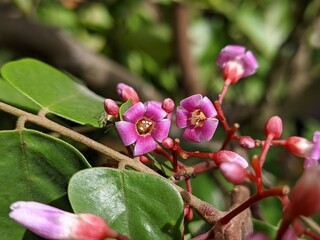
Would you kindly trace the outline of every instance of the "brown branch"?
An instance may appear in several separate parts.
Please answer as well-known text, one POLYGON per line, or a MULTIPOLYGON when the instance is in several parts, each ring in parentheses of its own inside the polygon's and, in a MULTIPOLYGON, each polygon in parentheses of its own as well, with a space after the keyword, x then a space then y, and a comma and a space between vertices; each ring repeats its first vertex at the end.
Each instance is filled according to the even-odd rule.
MULTIPOLYGON (((12 115, 16 116, 21 119, 23 118, 23 123, 26 121, 36 124, 54 132, 56 132, 69 138, 73 140, 83 144, 106 156, 119 162, 122 167, 126 166, 140 172, 152 174, 161 177, 160 175, 151 169, 140 162, 135 160, 112 149, 81 134, 63 126, 56 123, 46 118, 45 115, 35 115, 24 111, 4 103, 0 101, 0 110, 8 113, 12 115)), ((208 223, 213 224, 220 218, 222 213, 211 205, 205 202, 176 185, 170 181, 173 185, 180 193, 185 203, 189 205, 197 211, 208 223)), ((164 178, 168 181, 170 180, 164 178)))
POLYGON ((179 63, 181 67, 182 77, 182 87, 186 95, 190 95, 198 93, 203 93, 203 89, 201 85, 201 82, 197 73, 197 67, 193 58, 190 51, 190 44, 187 32, 188 32, 189 20, 189 10, 187 6, 182 3, 174 3, 174 14, 175 20, 174 25, 174 29, 175 51, 177 55, 179 63))
POLYGON ((129 73, 125 68, 113 61, 97 53, 92 52, 84 47, 66 32, 59 28, 46 26, 21 16, 17 12, 6 9, 0 12, 0 46, 9 48, 18 53, 25 53, 29 56, 33 56, 41 59, 56 67, 67 71, 85 81, 90 88, 97 93, 103 96, 114 97, 115 89, 117 83, 122 82, 132 86, 140 95, 142 99, 147 100, 151 99, 158 100, 162 99, 161 94, 151 85, 139 78, 129 73))

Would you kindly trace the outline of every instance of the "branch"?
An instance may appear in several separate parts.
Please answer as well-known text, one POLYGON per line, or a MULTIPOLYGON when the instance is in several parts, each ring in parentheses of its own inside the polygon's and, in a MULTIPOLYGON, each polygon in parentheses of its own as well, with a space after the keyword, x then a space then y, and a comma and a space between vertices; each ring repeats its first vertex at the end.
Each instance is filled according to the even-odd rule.
MULTIPOLYGON (((110 148, 83 135, 68 128, 62 126, 46 118, 44 114, 35 115, 24 111, 7 104, 0 102, 0 110, 1 110, 10 114, 16 116, 24 121, 28 121, 65 136, 78 142, 84 144, 89 147, 119 162, 123 166, 127 166, 139 172, 152 174, 157 176, 162 177, 151 169, 140 162, 127 156, 120 153, 110 148)), ((185 203, 189 205, 195 209, 208 223, 213 224, 221 217, 222 212, 218 210, 211 205, 205 202, 184 190, 184 189, 174 184, 167 179, 163 178, 173 184, 180 193, 185 203)))
POLYGON ((112 89, 116 89, 116 85, 120 82, 126 83, 136 89, 143 100, 152 99, 159 100, 163 98, 159 92, 151 85, 139 78, 129 73, 125 68, 113 61, 97 53, 92 52, 85 48, 67 33, 60 28, 46 26, 32 21, 24 17, 18 16, 15 10, 13 13, 8 11, 0 11, 0 46, 4 46, 9 48, 16 52, 25 53, 29 56, 34 56, 43 60, 56 67, 67 71, 85 81, 90 88, 97 93, 103 96, 114 97, 112 89))
POLYGON ((174 33, 175 44, 176 52, 181 69, 182 75, 182 87, 186 96, 190 95, 203 92, 203 88, 201 86, 201 82, 198 76, 197 72, 197 68, 193 58, 190 51, 190 44, 188 36, 188 30, 189 12, 187 6, 182 3, 174 3, 174 15, 175 19, 174 33))

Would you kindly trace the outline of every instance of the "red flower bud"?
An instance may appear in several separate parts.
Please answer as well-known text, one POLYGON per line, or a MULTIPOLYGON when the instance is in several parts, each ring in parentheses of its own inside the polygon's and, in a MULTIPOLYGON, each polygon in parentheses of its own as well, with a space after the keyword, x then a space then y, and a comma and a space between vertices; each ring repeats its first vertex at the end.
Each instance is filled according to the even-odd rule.
POLYGON ((304 158, 308 156, 313 145, 311 142, 306 139, 301 137, 294 136, 289 138, 288 138, 285 143, 285 146, 289 152, 295 155, 295 156, 304 158))
POLYGON ((169 113, 173 112, 174 108, 175 105, 173 100, 169 98, 166 98, 162 103, 162 109, 164 109, 169 115, 169 113))
POLYGON ((238 154, 234 152, 226 150, 222 150, 213 154, 213 159, 216 163, 218 165, 222 164, 224 162, 231 162, 236 163, 243 168, 249 167, 248 166, 248 164, 246 160, 238 154))
POLYGON ((122 101, 127 102, 130 98, 132 101, 132 105, 134 105, 140 101, 139 97, 136 91, 131 87, 123 83, 119 83, 117 86, 117 92, 119 96, 122 101))
POLYGON ((282 122, 281 118, 277 116, 272 116, 267 122, 265 126, 265 132, 266 136, 272 135, 274 139, 275 138, 280 138, 280 137, 282 133, 283 128, 282 126, 282 122))
POLYGON ((289 194, 289 199, 291 203, 286 211, 290 216, 296 217, 302 215, 308 217, 320 211, 320 183, 319 179, 320 175, 320 165, 316 165, 318 166, 313 166, 306 169, 303 174, 297 182, 294 187, 290 195, 289 194))
POLYGON ((168 149, 172 149, 174 145, 174 142, 172 138, 168 137, 166 137, 162 142, 163 147, 167 148, 168 149))
POLYGON ((118 112, 119 108, 117 104, 114 100, 110 99, 105 99, 104 104, 104 108, 107 114, 115 117, 116 119, 118 116, 118 112))
POLYGON ((247 149, 251 149, 255 147, 255 143, 254 139, 253 139, 249 136, 242 136, 240 137, 239 138, 239 143, 241 147, 242 145, 242 147, 247 149))

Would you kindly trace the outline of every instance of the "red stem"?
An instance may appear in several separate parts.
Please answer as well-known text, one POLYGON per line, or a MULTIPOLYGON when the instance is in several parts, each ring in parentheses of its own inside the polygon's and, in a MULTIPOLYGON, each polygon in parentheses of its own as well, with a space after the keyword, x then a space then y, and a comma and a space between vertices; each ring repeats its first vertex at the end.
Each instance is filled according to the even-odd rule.
POLYGON ((214 104, 215 107, 217 112, 217 117, 220 119, 221 123, 223 126, 226 132, 227 130, 227 133, 230 129, 229 124, 228 124, 223 112, 223 111, 219 102, 217 101, 215 101, 214 104))
POLYGON ((234 209, 228 213, 217 222, 217 224, 224 225, 228 223, 236 216, 249 207, 261 200, 268 197, 273 196, 282 196, 287 194, 288 193, 288 189, 285 185, 280 187, 276 187, 268 190, 262 191, 264 192, 254 194, 254 195, 249 198, 244 202, 234 209))
POLYGON ((228 89, 229 86, 230 85, 225 83, 221 92, 219 95, 219 97, 218 101, 220 105, 221 105, 225 95, 228 89))

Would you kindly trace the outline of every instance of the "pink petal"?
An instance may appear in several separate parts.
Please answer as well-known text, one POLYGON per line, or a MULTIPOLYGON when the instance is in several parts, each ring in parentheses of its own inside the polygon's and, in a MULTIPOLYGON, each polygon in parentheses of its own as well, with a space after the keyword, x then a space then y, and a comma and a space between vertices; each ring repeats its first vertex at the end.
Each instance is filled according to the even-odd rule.
MULTIPOLYGON (((136 129, 136 128, 135 124, 129 122, 123 121, 119 121, 115 123, 115 125, 121 139, 125 146, 129 146, 130 145, 136 141, 139 135, 136 129)), ((137 105, 136 103, 135 107, 137 105)))
POLYGON ((229 60, 234 59, 244 54, 245 52, 245 48, 241 46, 235 45, 229 45, 227 46, 221 50, 218 56, 216 63, 219 67, 223 68, 224 66, 229 60))
POLYGON ((163 120, 155 123, 155 125, 153 131, 151 133, 152 137, 154 137, 157 141, 162 142, 162 140, 168 136, 170 128, 171 122, 169 119, 165 119, 163 120))
POLYGON ((204 114, 207 118, 215 117, 217 114, 217 112, 213 104, 208 97, 204 97, 201 101, 200 100, 199 107, 204 114))
POLYGON ((145 104, 146 108, 146 112, 145 112, 144 116, 153 120, 156 121, 162 120, 167 114, 161 107, 159 107, 155 104, 151 102, 149 102, 145 104))
POLYGON ((191 113, 187 111, 183 108, 180 105, 178 108, 177 106, 176 115, 176 124, 178 127, 179 128, 183 128, 187 126, 188 124, 188 119, 191 115, 191 113))
POLYGON ((193 95, 187 98, 183 99, 180 103, 181 106, 188 111, 192 112, 193 111, 198 108, 199 104, 200 100, 201 102, 202 96, 201 94, 196 94, 194 95, 193 95))
POLYGON ((256 60, 256 59, 251 51, 247 51, 244 56, 242 60, 244 67, 244 72, 242 77, 246 77, 254 74, 255 73, 257 68, 258 68, 258 64, 256 60))
POLYGON ((200 141, 210 141, 213 136, 215 132, 219 122, 218 120, 214 118, 215 119, 207 119, 204 123, 202 127, 199 127, 200 133, 201 131, 200 141))
POLYGON ((70 232, 66 228, 63 223, 66 218, 69 222, 72 227, 72 223, 76 221, 76 216, 70 213, 49 206, 44 204, 33 202, 24 202, 20 201, 11 205, 11 210, 9 216, 13 219, 33 232, 42 237, 49 239, 68 239, 70 232))
POLYGON ((138 103, 134 105, 126 111, 123 115, 124 120, 134 123, 136 123, 140 118, 144 116, 145 112, 145 107, 143 103, 139 102, 138 103))
POLYGON ((185 138, 187 140, 194 142, 201 142, 200 137, 201 131, 200 133, 199 128, 193 128, 189 127, 187 128, 186 128, 183 134, 183 138, 185 138))
POLYGON ((139 156, 154 150, 154 148, 155 150, 157 145, 155 141, 151 135, 147 135, 143 136, 139 136, 137 139, 134 150, 134 156, 139 156))

